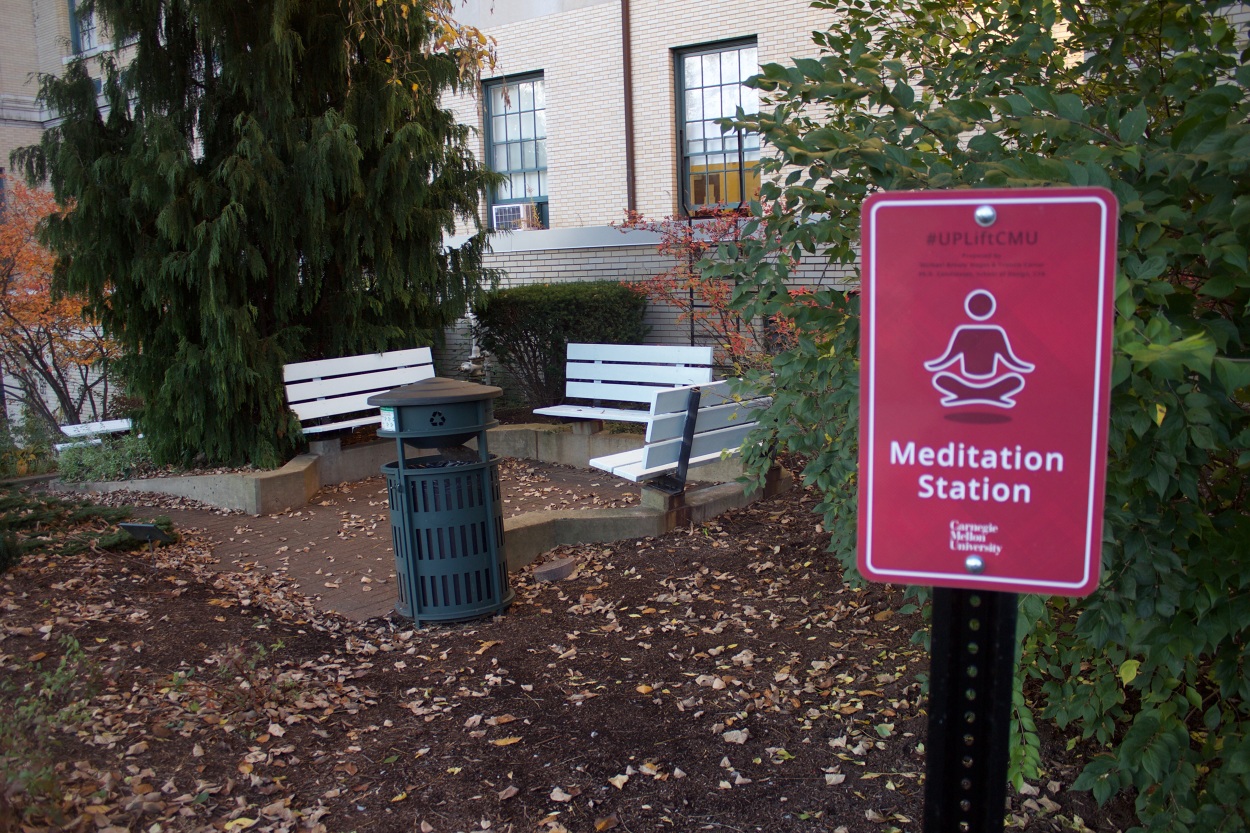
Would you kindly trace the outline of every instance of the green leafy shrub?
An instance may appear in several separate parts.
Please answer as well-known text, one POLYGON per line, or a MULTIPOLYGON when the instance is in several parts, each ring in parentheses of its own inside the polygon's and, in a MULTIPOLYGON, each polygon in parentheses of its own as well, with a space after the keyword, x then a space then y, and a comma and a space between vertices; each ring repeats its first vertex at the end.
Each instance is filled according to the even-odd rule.
POLYGON ((51 470, 54 466, 51 451, 51 442, 40 421, 29 416, 16 428, 0 414, 0 477, 20 477, 51 470))
MULTIPOLYGON (((1030 712, 1076 730, 1095 752, 1077 783, 1103 801, 1123 790, 1134 796, 1142 829, 1153 831, 1243 831, 1250 825, 1250 400, 1250 95, 1244 28, 1231 22, 1237 3, 1164 1, 1149 4, 1101 0, 832 0, 813 4, 830 12, 831 29, 816 34, 822 57, 763 67, 756 84, 771 101, 752 122, 779 155, 767 161, 763 201, 740 243, 704 265, 710 276, 733 276, 744 314, 792 313, 799 343, 776 360, 770 380, 775 403, 762 423, 785 449, 810 455, 803 477, 825 495, 821 505, 837 556, 853 571, 855 552, 859 308, 853 279, 845 292, 820 292, 817 306, 796 305, 785 286, 797 258, 822 257, 853 272, 858 267, 859 205, 876 190, 1068 185, 1109 187, 1121 204, 1102 586, 1087 600, 1023 598, 1031 629, 1024 634, 1024 696, 1014 703, 1017 776, 1037 763, 1030 712)), ((747 458, 761 470, 765 459, 748 444, 747 458)))
POLYGON ((476 333, 481 345, 512 374, 530 408, 544 407, 558 402, 564 397, 566 346, 569 342, 640 344, 648 329, 643 324, 646 300, 626 284, 608 281, 524 285, 490 292, 473 308, 478 321, 476 333))
POLYGON ((128 479, 154 473, 156 469, 146 440, 135 434, 103 438, 101 445, 85 445, 66 448, 61 452, 58 462, 58 469, 61 479, 71 482, 111 481, 128 479))

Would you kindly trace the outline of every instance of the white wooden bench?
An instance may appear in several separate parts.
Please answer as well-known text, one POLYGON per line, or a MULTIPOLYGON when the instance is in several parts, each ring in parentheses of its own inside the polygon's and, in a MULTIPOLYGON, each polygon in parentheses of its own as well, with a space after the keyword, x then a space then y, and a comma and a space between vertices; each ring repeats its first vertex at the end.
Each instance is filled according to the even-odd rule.
POLYGON ((713 348, 709 346, 592 344, 568 343, 567 348, 565 399, 590 400, 594 405, 564 404, 536 409, 533 413, 572 419, 647 423, 651 420, 650 412, 642 409, 603 406, 602 402, 650 404, 657 390, 710 382, 713 378, 713 348))
POLYGON ((589 465, 634 482, 650 481, 648 485, 671 494, 678 494, 684 490, 688 468, 720 461, 725 453, 736 454, 750 431, 758 421, 758 411, 772 402, 768 397, 738 399, 730 391, 730 381, 722 381, 701 385, 685 386, 656 392, 651 403, 646 443, 642 448, 591 459, 589 465))
POLYGON ((374 394, 433 377, 435 373, 430 347, 288 364, 284 366, 284 378, 287 401, 300 420, 303 433, 308 435, 353 428, 382 421, 379 409, 368 405, 366 400, 374 394))
POLYGON ((132 430, 132 421, 126 418, 59 426, 61 432, 71 440, 67 442, 54 444, 54 449, 58 453, 68 448, 96 445, 101 445, 103 436, 108 435, 126 433, 132 430))

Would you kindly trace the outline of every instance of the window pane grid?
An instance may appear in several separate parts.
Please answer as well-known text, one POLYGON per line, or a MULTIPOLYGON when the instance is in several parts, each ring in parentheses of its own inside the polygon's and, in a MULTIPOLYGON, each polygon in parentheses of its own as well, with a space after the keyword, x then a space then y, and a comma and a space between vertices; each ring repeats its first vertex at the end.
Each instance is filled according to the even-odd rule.
POLYGON ((716 120, 735 117, 739 107, 747 116, 758 112, 758 93, 742 86, 742 82, 757 72, 757 52, 755 45, 739 46, 681 54, 678 77, 682 80, 681 115, 685 180, 682 186, 687 209, 739 204, 758 195, 759 136, 745 130, 723 129, 716 120))
POLYGON ((505 175, 505 179, 493 190, 492 203, 528 200, 541 201, 546 200, 546 133, 545 92, 542 78, 491 84, 486 97, 490 148, 487 156, 494 171, 505 175))

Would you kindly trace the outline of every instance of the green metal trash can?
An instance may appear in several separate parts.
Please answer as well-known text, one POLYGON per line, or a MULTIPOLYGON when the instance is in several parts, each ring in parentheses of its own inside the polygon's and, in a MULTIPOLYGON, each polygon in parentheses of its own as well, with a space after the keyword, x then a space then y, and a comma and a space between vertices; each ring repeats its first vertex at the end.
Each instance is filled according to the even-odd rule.
POLYGON ((387 478, 398 587, 397 613, 418 623, 468 620, 501 612, 514 598, 507 571, 497 457, 489 455, 486 431, 495 425, 491 404, 502 392, 500 388, 442 378, 432 378, 369 397, 367 404, 381 408, 382 422, 378 436, 396 439, 397 460, 381 467, 387 478), (462 446, 476 439, 476 451, 462 446))

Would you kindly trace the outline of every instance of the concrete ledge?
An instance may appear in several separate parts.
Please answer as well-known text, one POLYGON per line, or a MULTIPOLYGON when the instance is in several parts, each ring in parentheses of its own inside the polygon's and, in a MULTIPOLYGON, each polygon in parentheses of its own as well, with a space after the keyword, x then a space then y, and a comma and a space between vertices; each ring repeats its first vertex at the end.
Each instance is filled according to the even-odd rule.
POLYGON ((58 490, 88 493, 106 493, 126 490, 148 492, 192 499, 212 505, 256 515, 280 512, 293 507, 305 505, 320 487, 317 455, 305 454, 296 457, 278 470, 246 474, 198 475, 176 477, 140 479, 125 481, 106 481, 75 483, 56 481, 54 485, 58 490))
MULTIPOLYGON (((304 506, 321 487, 361 479, 379 474, 381 466, 396 459, 396 449, 393 441, 382 440, 342 448, 337 440, 311 442, 310 452, 296 457, 278 470, 241 474, 199 475, 129 480, 77 483, 55 482, 55 488, 65 491, 92 493, 104 493, 125 490, 149 492, 193 499, 211 505, 255 515, 276 513, 304 506)), ((416 456, 419 451, 409 450, 409 456, 416 456)))
MULTIPOLYGON (((488 442, 491 452, 508 457, 532 459, 590 469, 589 459, 641 448, 645 442, 644 434, 601 432, 588 434, 575 431, 573 425, 536 424, 503 425, 488 432, 488 442)), ((692 470, 690 480, 699 483, 721 483, 734 481, 743 474, 740 458, 732 459, 699 467, 692 470)))
POLYGON ((631 538, 659 535, 666 531, 666 513, 660 510, 637 507, 628 507, 620 509, 554 510, 530 513, 506 519, 504 523, 504 543, 509 570, 515 571, 534 562, 538 556, 559 545, 609 542, 631 538))
POLYGON ((663 494, 660 506, 650 495, 644 495, 644 505, 620 509, 558 510, 531 513, 504 520, 505 548, 509 569, 515 571, 534 562, 538 556, 559 545, 609 542, 658 535, 691 523, 699 524, 730 509, 743 507, 764 497, 770 497, 789 489, 793 482, 792 476, 783 470, 773 469, 765 488, 748 496, 741 483, 724 483, 691 490, 675 499, 663 494))
MULTIPOLYGON (((777 469, 764 489, 747 497, 743 485, 733 480, 742 473, 737 460, 696 469, 702 481, 715 484, 689 488, 685 494, 674 498, 644 487, 642 506, 615 509, 557 510, 533 513, 505 520, 505 547, 510 570, 531 564, 540 554, 562 544, 597 543, 660 535, 677 527, 701 523, 721 513, 790 487, 790 475, 777 469)), ((143 491, 188 498, 254 515, 271 514, 305 506, 321 486, 379 475, 381 466, 396 459, 395 441, 383 440, 341 448, 335 440, 311 443, 310 453, 298 456, 277 471, 243 474, 205 475, 75 484, 54 482, 55 489, 84 492, 143 491)), ((588 468, 589 458, 641 447, 644 438, 639 434, 573 433, 568 426, 533 425, 503 426, 489 432, 488 441, 492 454, 588 468)), ((421 452, 410 448, 404 452, 412 457, 421 452)))

